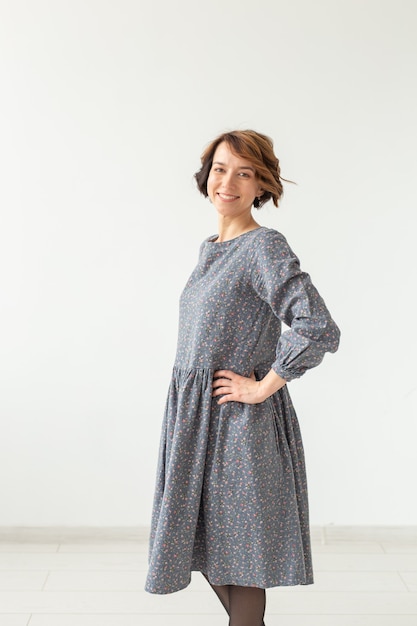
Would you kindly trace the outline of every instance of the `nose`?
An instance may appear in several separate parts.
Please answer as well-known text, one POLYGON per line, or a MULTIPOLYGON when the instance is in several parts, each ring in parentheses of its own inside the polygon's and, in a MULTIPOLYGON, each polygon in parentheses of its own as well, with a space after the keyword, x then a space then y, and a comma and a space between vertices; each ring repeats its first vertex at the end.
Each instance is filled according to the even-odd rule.
POLYGON ((232 186, 233 184, 233 174, 231 171, 227 171, 224 175, 222 179, 223 186, 224 188, 228 188, 232 186))

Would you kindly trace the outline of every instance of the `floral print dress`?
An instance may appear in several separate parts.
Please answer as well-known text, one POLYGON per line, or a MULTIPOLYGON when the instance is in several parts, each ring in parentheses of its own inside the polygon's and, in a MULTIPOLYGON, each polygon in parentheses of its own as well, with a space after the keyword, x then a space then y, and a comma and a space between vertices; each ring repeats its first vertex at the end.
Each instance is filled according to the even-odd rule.
POLYGON ((323 301, 282 234, 266 227, 259 227, 228 241, 216 242, 216 236, 206 239, 201 246, 198 264, 189 279, 181 296, 178 347, 166 404, 160 446, 150 540, 149 569, 145 589, 151 593, 164 594, 177 591, 189 585, 192 570, 202 571, 214 585, 235 585, 263 587, 313 583, 309 528, 307 486, 303 447, 298 421, 286 385, 262 403, 251 405, 232 401, 219 406, 212 396, 213 375, 216 370, 228 369, 245 376, 264 377, 271 368, 288 382, 321 363, 325 352, 337 351, 340 334, 323 301), (281 334, 281 321, 289 328, 281 334))

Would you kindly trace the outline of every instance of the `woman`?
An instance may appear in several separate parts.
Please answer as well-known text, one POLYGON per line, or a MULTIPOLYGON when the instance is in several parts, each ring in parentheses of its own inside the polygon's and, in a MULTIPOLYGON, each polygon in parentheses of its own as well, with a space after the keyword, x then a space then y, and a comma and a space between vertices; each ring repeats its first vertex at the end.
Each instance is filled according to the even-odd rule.
POLYGON ((201 170, 195 175, 200 192, 211 200, 218 214, 218 234, 203 241, 198 262, 181 296, 177 354, 167 401, 160 448, 150 544, 150 559, 146 591, 162 594, 180 590, 189 584, 192 569, 202 572, 228 612, 231 626, 262 626, 265 607, 265 587, 313 583, 310 546, 306 476, 302 443, 298 423, 286 384, 320 363, 326 351, 333 352, 338 348, 339 331, 308 275, 301 271, 298 260, 280 232, 258 225, 252 214, 252 206, 259 208, 271 198, 276 206, 283 191, 278 158, 274 155, 272 141, 265 135, 250 130, 229 132, 217 137, 203 153, 201 170), (290 328, 281 334, 281 321, 290 328))

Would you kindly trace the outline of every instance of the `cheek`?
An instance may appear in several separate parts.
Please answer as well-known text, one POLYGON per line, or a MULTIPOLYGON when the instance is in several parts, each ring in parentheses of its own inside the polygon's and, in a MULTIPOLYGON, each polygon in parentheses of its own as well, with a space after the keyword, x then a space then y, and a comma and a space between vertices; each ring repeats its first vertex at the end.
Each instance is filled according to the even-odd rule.
POLYGON ((210 174, 207 180, 207 191, 209 196, 211 195, 213 188, 214 183, 213 178, 210 174))

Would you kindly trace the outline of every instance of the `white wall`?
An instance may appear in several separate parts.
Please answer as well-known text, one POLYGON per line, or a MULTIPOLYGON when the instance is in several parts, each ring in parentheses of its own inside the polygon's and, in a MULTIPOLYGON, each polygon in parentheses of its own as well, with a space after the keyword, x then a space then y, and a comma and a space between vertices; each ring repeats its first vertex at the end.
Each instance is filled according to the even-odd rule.
POLYGON ((204 145, 223 129, 251 127, 273 136, 284 176, 297 181, 297 186, 287 186, 281 209, 265 207, 258 216, 261 223, 284 231, 344 332, 340 351, 290 387, 302 426, 309 472, 312 523, 416 524, 416 341, 415 336, 416 292, 416 127, 417 93, 415 77, 417 4, 412 0, 230 0, 159 2, 148 0, 1 0, 0 5, 0 115, 1 218, 0 479, 1 525, 132 525, 149 523, 159 432, 176 342, 178 295, 195 262, 200 241, 217 229, 212 207, 195 190, 192 178, 204 145))

